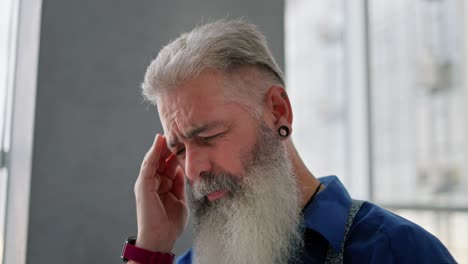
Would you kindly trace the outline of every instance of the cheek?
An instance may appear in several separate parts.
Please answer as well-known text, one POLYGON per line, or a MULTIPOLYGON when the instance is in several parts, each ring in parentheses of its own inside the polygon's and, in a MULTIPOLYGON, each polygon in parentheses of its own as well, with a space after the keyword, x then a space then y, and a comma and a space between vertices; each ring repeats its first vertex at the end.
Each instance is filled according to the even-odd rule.
POLYGON ((224 141, 217 145, 216 150, 215 160, 214 164, 219 169, 227 171, 235 175, 243 175, 246 171, 246 167, 251 163, 252 157, 252 145, 246 140, 229 141, 224 141))

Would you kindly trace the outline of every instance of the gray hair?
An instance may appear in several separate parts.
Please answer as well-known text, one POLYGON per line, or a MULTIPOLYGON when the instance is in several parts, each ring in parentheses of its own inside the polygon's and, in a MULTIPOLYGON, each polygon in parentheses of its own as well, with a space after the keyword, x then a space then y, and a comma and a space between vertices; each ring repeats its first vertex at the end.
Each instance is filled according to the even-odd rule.
POLYGON ((142 87, 144 97, 152 103, 156 104, 158 96, 161 92, 174 88, 194 78, 204 70, 209 68, 222 72, 228 81, 225 90, 225 96, 228 100, 238 102, 245 105, 252 106, 252 100, 261 102, 270 85, 277 84, 284 86, 284 79, 283 74, 274 59, 267 45, 266 37, 257 30, 256 26, 239 20, 225 21, 221 20, 216 22, 207 24, 197 27, 191 31, 182 35, 161 49, 157 57, 151 63, 147 69, 142 87), (242 85, 233 85, 236 81, 240 81, 242 85))

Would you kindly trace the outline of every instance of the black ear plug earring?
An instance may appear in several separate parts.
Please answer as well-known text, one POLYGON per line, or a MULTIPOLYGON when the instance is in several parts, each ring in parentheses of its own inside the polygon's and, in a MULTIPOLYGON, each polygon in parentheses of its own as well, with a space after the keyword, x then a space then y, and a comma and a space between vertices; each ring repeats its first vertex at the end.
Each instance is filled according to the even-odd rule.
POLYGON ((282 125, 284 126, 280 126, 278 130, 278 134, 282 137, 284 138, 288 137, 290 133, 290 129, 286 126, 282 125))

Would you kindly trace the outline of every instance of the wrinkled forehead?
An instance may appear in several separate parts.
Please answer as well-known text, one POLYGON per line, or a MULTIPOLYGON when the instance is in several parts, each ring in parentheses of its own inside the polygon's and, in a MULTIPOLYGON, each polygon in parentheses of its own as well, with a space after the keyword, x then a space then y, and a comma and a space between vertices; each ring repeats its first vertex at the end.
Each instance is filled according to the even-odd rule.
POLYGON ((227 110, 226 108, 229 103, 223 95, 222 88, 217 81, 209 80, 202 82, 197 80, 160 95, 158 99, 157 105, 160 118, 166 134, 173 133, 174 128, 183 129, 187 129, 191 127, 196 127, 220 118, 227 110))
POLYGON ((223 108, 228 102, 223 95, 222 88, 216 88, 207 86, 199 89, 195 87, 183 87, 177 88, 172 91, 161 94, 158 98, 157 103, 158 113, 162 119, 169 120, 179 116, 184 116, 188 117, 194 115, 206 112, 217 112, 223 108))

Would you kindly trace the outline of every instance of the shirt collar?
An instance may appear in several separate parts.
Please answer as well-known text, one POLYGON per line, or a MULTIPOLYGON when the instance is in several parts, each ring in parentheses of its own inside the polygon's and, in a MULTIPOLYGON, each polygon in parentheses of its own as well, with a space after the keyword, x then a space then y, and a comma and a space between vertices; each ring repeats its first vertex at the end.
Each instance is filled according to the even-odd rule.
POLYGON ((339 250, 344 237, 345 226, 349 210, 351 206, 351 198, 343 185, 336 176, 328 176, 326 177, 319 178, 320 182, 326 187, 322 191, 317 194, 313 201, 308 205, 303 214, 304 218, 304 226, 307 228, 312 229, 324 236, 335 250, 339 250))

